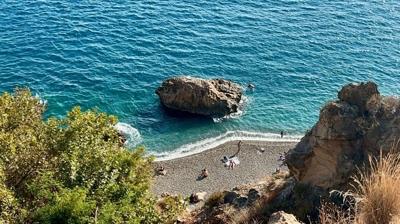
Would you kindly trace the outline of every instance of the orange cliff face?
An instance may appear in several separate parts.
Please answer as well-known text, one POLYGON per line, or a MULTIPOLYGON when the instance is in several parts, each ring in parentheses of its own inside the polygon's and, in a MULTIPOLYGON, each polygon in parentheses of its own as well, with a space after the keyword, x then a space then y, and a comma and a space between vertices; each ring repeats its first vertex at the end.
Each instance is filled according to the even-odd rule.
POLYGON ((400 102, 398 98, 381 96, 375 83, 371 82, 355 84, 346 85, 339 91, 338 100, 327 103, 321 110, 319 120, 309 132, 305 135, 297 146, 289 151, 286 160, 288 166, 291 172, 300 183, 307 183, 324 188, 328 188, 340 185, 346 183, 357 167, 367 161, 369 155, 379 155, 381 149, 384 154, 392 150, 400 150, 397 143, 400 139, 400 102))

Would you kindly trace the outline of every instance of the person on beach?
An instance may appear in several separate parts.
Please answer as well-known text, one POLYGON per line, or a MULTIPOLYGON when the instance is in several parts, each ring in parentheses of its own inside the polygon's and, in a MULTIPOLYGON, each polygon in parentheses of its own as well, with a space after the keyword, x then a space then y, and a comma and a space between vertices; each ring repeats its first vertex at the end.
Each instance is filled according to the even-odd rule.
POLYGON ((164 166, 161 166, 157 168, 156 171, 157 175, 160 175, 165 176, 167 172, 164 166))
POLYGON ((197 195, 193 193, 192 193, 189 198, 189 202, 192 204, 195 204, 199 202, 200 201, 197 195))
POLYGON ((282 131, 280 133, 282 139, 284 135, 284 132, 282 131))
POLYGON ((233 169, 237 164, 238 166, 239 159, 238 161, 238 157, 237 157, 241 150, 242 141, 240 139, 237 145, 238 149, 236 153, 230 157, 229 166, 229 168, 233 170, 233 169))
POLYGON ((241 162, 239 161, 238 157, 237 157, 241 150, 242 141, 240 140, 237 145, 238 149, 237 152, 228 158, 227 156, 224 156, 222 160, 220 160, 224 163, 225 167, 228 167, 228 169, 232 169, 241 162))
POLYGON ((281 167, 283 166, 287 164, 286 163, 287 152, 283 152, 285 153, 280 153, 280 155, 278 161, 279 161, 282 163, 278 166, 281 167))
POLYGON ((233 169, 236 165, 235 161, 232 159, 230 159, 229 162, 229 166, 228 167, 229 169, 233 170, 233 169))
POLYGON ((205 168, 204 168, 201 173, 199 177, 201 179, 203 179, 209 176, 209 173, 207 169, 205 168))

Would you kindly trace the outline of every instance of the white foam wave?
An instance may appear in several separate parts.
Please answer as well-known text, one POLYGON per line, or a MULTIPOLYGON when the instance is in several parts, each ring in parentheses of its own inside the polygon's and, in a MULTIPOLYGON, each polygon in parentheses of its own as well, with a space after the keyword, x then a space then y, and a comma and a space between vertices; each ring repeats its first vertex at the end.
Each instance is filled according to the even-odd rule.
POLYGON ((239 107, 237 112, 233 113, 230 114, 220 118, 213 118, 213 121, 216 123, 222 122, 223 120, 230 119, 235 119, 241 117, 244 113, 244 109, 246 106, 248 102, 248 97, 247 97, 243 95, 240 102, 239 103, 239 107))
POLYGON ((115 125, 115 129, 117 129, 121 134, 125 136, 127 141, 125 143, 128 148, 132 148, 136 146, 142 142, 142 138, 138 130, 130 125, 126 123, 125 123, 120 122, 115 125))
POLYGON ((40 97, 40 95, 36 93, 34 97, 35 98, 39 100, 39 102, 42 106, 46 106, 48 101, 40 97))
POLYGON ((225 133, 216 137, 204 139, 193 143, 186 144, 171 152, 153 153, 152 155, 156 156, 156 161, 163 161, 178 158, 184 157, 190 155, 199 153, 216 147, 222 144, 232 141, 242 140, 249 141, 259 141, 282 142, 299 142, 302 136, 300 135, 287 135, 281 138, 280 134, 270 133, 264 133, 244 131, 229 131, 225 133))

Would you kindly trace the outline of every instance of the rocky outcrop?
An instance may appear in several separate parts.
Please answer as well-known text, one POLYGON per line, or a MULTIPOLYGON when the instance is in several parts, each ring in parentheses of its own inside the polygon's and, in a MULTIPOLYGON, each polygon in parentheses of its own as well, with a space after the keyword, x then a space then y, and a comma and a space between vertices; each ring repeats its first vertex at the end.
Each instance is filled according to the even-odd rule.
POLYGON ((189 202, 193 204, 197 203, 201 201, 204 201, 206 197, 207 193, 208 192, 199 192, 197 193, 192 193, 189 198, 189 202))
POLYGON ((238 112, 240 103, 242 96, 242 90, 240 86, 232 82, 226 80, 220 79, 207 80, 198 78, 189 77, 185 77, 176 77, 165 80, 162 84, 156 91, 156 93, 159 97, 163 105, 170 109, 202 115, 220 117, 233 113, 238 112))
POLYGON ((351 84, 344 86, 338 95, 338 100, 328 103, 321 109, 319 120, 314 126, 302 139, 295 148, 289 151, 286 157, 286 162, 291 172, 300 183, 305 183, 324 188, 328 188, 340 185, 347 182, 350 176, 354 172, 355 168, 367 161, 369 155, 379 155, 380 151, 386 153, 392 150, 398 150, 398 141, 400 137, 400 102, 398 98, 381 96, 375 83, 368 82, 359 84, 351 84))
POLYGON ((298 221, 294 215, 283 212, 284 211, 280 211, 272 214, 268 222, 268 224, 300 224, 302 223, 298 221))
POLYGON ((289 172, 278 172, 270 176, 266 177, 258 182, 244 185, 236 187, 229 191, 215 192, 207 199, 206 198, 205 206, 188 210, 188 214, 180 220, 184 223, 192 224, 199 223, 219 224, 230 223, 252 223, 256 220, 262 221, 267 222, 269 217, 273 212, 282 210, 274 210, 270 212, 268 208, 268 215, 265 209, 271 202, 278 201, 278 203, 288 198, 293 185, 295 184, 294 178, 289 176, 289 172))

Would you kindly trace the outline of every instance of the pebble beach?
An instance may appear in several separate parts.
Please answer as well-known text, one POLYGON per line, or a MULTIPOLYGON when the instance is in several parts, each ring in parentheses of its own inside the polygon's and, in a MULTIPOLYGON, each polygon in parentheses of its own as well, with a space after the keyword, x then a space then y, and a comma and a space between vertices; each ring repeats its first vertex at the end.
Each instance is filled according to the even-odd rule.
MULTIPOLYGON (((153 193, 159 196, 163 193, 174 194, 180 194, 184 196, 188 196, 192 193, 203 192, 211 193, 217 191, 229 190, 237 186, 245 184, 253 183, 262 178, 270 175, 275 172, 282 162, 279 159, 280 155, 294 147, 296 143, 290 142, 243 141, 238 157, 241 163, 232 170, 228 169, 221 160, 225 156, 231 156, 237 152, 237 141, 231 141, 218 146, 212 149, 196 154, 180 158, 170 160, 155 162, 154 167, 155 169, 160 166, 164 166, 166 170, 166 175, 156 175, 152 189, 153 193), (203 179, 198 179, 202 169, 207 169, 210 175, 203 179)), ((287 167, 281 167, 282 171, 287 167)))

